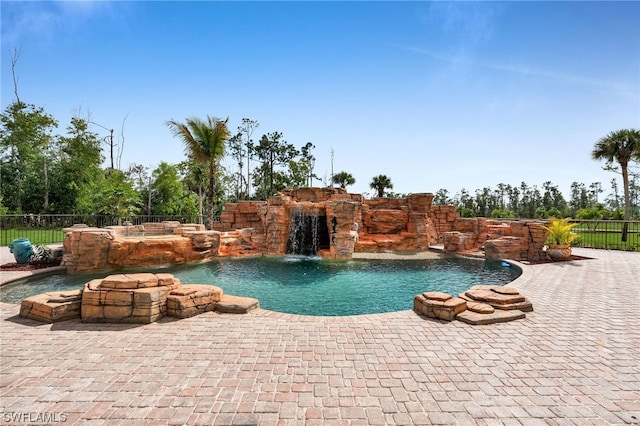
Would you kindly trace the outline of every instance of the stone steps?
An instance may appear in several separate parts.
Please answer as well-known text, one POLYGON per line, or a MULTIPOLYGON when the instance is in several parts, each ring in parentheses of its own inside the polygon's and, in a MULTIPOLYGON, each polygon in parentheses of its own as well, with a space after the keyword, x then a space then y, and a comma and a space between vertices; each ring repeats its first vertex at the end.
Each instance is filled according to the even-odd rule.
POLYGON ((510 321, 525 318, 525 312, 533 312, 533 306, 517 289, 507 286, 476 285, 456 297, 441 292, 428 292, 418 295, 414 298, 414 311, 427 317, 450 321, 454 319, 473 325, 483 325, 510 321))

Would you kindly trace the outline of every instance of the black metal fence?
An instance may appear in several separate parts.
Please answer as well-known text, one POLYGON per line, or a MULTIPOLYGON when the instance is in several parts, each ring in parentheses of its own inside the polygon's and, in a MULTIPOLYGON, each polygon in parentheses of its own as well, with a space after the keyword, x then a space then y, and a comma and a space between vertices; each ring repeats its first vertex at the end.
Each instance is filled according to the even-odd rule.
POLYGON ((572 245, 580 247, 622 250, 629 251, 640 251, 640 221, 597 220, 572 220, 569 222, 578 224, 572 231, 580 235, 580 238, 574 241, 572 245))
POLYGON ((44 244, 59 243, 64 240, 63 228, 71 227, 75 224, 85 224, 91 227, 102 227, 118 225, 127 222, 137 225, 150 222, 177 221, 181 223, 205 223, 207 218, 196 215, 192 216, 141 215, 129 217, 125 219, 104 215, 67 215, 27 214, 25 215, 0 215, 0 246, 6 246, 15 239, 26 238, 33 244, 44 244))
MULTIPOLYGON (((78 224, 85 224, 92 227, 104 227, 122 224, 125 220, 135 225, 150 222, 175 221, 182 223, 206 223, 206 217, 192 216, 139 215, 121 219, 112 216, 98 215, 0 215, 0 246, 6 246, 14 240, 20 238, 28 238, 32 244, 44 244, 59 243, 64 240, 64 233, 61 229, 78 224)), ((573 230, 581 236, 572 244, 581 247, 635 251, 640 251, 640 221, 588 220, 574 220, 570 222, 579 224, 573 230), (626 226, 626 241, 623 237, 623 231, 626 226)), ((214 218, 218 221, 219 217, 214 218)))

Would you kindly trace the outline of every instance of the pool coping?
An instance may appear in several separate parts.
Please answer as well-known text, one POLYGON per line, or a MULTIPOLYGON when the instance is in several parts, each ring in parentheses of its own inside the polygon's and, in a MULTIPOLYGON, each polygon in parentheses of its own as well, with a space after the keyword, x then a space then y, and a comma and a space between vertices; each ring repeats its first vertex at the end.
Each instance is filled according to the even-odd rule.
MULTIPOLYGON (((318 315, 306 315, 287 313, 259 308, 248 313, 273 318, 293 320, 300 322, 320 322, 327 323, 338 322, 351 317, 365 318, 371 316, 390 315, 414 311, 410 309, 397 311, 365 314, 328 316, 318 315)), ((387 253, 359 253, 357 260, 425 260, 439 258, 446 256, 453 256, 474 259, 481 261, 486 259, 455 254, 445 254, 437 250, 429 250, 407 254, 391 252, 387 253), (369 254, 375 255, 369 258, 369 254), (432 255, 426 256, 427 252, 432 255)), ((58 267, 45 268, 29 271, 12 271, 8 272, 2 271, 2 276, 0 276, 0 287, 39 275, 51 274, 67 270, 64 266, 56 266, 58 267)), ((517 288, 518 283, 525 284, 531 280, 534 276, 532 266, 510 259, 504 259, 503 261, 518 267, 522 271, 520 275, 507 285, 517 288)), ((19 306, 21 304, 16 304, 1 302, 7 305, 19 306)), ((1 250, 7 247, 0 247, 1 250)))

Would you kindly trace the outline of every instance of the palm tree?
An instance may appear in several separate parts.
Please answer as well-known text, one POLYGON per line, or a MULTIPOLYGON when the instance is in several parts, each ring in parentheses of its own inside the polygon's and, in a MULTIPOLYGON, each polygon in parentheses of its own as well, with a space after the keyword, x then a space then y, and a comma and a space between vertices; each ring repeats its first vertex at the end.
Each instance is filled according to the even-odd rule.
POLYGON ((342 171, 332 176, 332 183, 337 184, 343 189, 345 189, 347 185, 351 185, 355 184, 356 181, 354 177, 349 173, 342 171))
POLYGON ((227 127, 228 117, 225 121, 215 117, 207 116, 207 120, 204 121, 198 118, 188 118, 184 124, 173 120, 168 121, 167 124, 174 136, 182 140, 185 147, 186 154, 195 161, 209 166, 209 184, 207 196, 208 222, 209 229, 213 229, 214 209, 214 196, 216 192, 216 175, 219 161, 224 154, 225 148, 225 143, 229 137, 230 133, 227 127))
POLYGON ((370 188, 371 188, 377 191, 378 197, 383 197, 385 189, 393 189, 393 185, 389 177, 385 175, 378 175, 373 178, 370 184, 370 188))
POLYGON ((630 220, 630 201, 629 188, 628 163, 633 160, 640 161, 640 130, 634 129, 624 129, 613 131, 597 141, 592 152, 592 159, 597 160, 605 159, 610 166, 615 161, 620 165, 623 182, 625 209, 624 218, 625 222, 623 226, 622 241, 627 241, 628 224, 626 221, 630 220))

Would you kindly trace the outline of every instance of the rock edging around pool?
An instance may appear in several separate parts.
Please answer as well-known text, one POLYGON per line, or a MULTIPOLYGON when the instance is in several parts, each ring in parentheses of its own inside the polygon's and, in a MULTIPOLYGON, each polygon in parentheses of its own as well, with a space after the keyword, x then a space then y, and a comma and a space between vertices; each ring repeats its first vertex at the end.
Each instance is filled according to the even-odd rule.
POLYGON ((503 286, 477 285, 462 293, 457 298, 446 293, 436 292, 426 292, 416 296, 414 300, 414 311, 427 317, 449 321, 455 319, 473 325, 483 325, 510 321, 525 318, 525 312, 533 312, 533 305, 513 287, 503 286))
POLYGON ((210 311, 243 314, 260 307, 258 299, 226 295, 221 288, 212 285, 194 284, 182 285, 179 279, 170 274, 139 273, 110 275, 102 279, 90 280, 81 290, 58 292, 49 292, 30 297, 22 301, 19 315, 24 318, 49 323, 81 318, 82 322, 146 324, 157 321, 165 316, 180 318, 186 318, 210 311))

